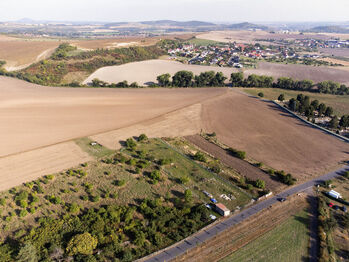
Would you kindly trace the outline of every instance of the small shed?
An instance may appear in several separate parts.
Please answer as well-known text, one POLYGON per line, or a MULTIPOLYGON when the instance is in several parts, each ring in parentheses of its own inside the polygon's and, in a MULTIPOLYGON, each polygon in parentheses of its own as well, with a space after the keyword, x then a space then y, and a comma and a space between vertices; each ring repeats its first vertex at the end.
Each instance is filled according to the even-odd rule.
POLYGON ((342 198, 341 194, 333 190, 332 190, 328 192, 328 195, 336 199, 342 198))
POLYGON ((217 203, 215 206, 215 210, 221 215, 225 217, 230 215, 230 211, 226 206, 221 203, 217 203))

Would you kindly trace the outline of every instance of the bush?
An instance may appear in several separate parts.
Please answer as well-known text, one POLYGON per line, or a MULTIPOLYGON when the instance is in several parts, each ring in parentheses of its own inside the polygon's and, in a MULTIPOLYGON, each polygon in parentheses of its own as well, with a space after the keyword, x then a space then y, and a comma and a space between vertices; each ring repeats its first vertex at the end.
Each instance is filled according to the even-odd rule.
POLYGON ((124 186, 126 184, 126 180, 119 180, 115 182, 116 185, 120 187, 124 186))
POLYGON ((285 99, 285 98, 284 94, 280 94, 278 98, 279 101, 283 102, 285 99))
POLYGON ((264 97, 264 93, 263 92, 259 92, 258 95, 260 97, 264 97))
POLYGON ((180 179, 181 184, 185 184, 189 182, 190 180, 191 179, 187 176, 182 176, 180 179))
POLYGON ((97 238, 94 237, 87 232, 84 232, 86 233, 76 235, 72 237, 68 244, 66 248, 66 252, 70 255, 76 255, 78 254, 89 255, 93 254, 93 250, 96 248, 98 243, 97 238))
POLYGON ((255 186, 260 189, 264 189, 265 187, 265 181, 261 180, 262 179, 257 179, 255 182, 255 186))
POLYGON ((25 217, 28 213, 26 209, 22 209, 19 213, 19 217, 25 217))
POLYGON ((135 149, 137 145, 135 140, 132 138, 128 138, 126 141, 126 146, 129 150, 133 150, 135 149))
POLYGON ((159 161, 159 165, 164 166, 162 165, 167 165, 171 163, 171 159, 162 159, 159 161))
POLYGON ((237 150, 232 148, 229 148, 228 150, 233 156, 243 160, 246 158, 246 152, 237 150))
POLYGON ((139 143, 140 142, 148 140, 148 138, 145 134, 141 134, 138 138, 139 143))
POLYGON ((200 152, 195 152, 197 153, 193 156, 194 160, 195 160, 206 163, 207 161, 207 160, 204 154, 200 152))
POLYGON ((153 170, 155 171, 151 172, 149 176, 152 180, 154 184, 158 183, 159 182, 161 178, 161 174, 159 170, 153 170))

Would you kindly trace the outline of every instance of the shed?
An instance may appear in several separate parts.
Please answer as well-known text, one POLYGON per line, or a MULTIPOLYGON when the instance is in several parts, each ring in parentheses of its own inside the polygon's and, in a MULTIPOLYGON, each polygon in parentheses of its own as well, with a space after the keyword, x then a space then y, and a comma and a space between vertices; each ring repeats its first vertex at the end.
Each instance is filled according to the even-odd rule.
POLYGON ((221 203, 217 203, 215 206, 215 210, 221 215, 224 216, 228 216, 230 215, 230 211, 226 206, 221 203))

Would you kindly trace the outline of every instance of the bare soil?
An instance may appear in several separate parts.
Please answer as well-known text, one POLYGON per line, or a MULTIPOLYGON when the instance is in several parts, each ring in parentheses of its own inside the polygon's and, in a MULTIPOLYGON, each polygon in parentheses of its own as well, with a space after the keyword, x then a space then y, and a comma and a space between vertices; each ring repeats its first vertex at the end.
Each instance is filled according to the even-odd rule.
POLYGON ((0 157, 58 143, 77 138, 105 132, 137 124, 146 120, 150 120, 191 105, 227 92, 226 88, 204 89, 108 89, 44 87, 35 85, 15 79, 0 77, 0 119, 1 123, 0 130, 0 157))
POLYGON ((221 161, 226 165, 232 168, 242 175, 252 180, 263 179, 266 183, 266 187, 273 192, 279 191, 286 186, 272 178, 267 174, 258 168, 245 161, 232 156, 225 150, 218 146, 206 140, 202 137, 198 135, 188 136, 187 135, 186 139, 204 151, 215 157, 221 161))
POLYGON ((209 133, 216 132, 218 140, 230 147, 245 151, 252 158, 278 170, 284 170, 291 173, 300 181, 304 181, 324 173, 328 170, 336 168, 341 161, 347 161, 349 158, 349 144, 329 135, 298 120, 272 103, 263 101, 257 98, 252 97, 233 89, 228 95, 207 101, 203 103, 202 118, 204 130, 209 133))

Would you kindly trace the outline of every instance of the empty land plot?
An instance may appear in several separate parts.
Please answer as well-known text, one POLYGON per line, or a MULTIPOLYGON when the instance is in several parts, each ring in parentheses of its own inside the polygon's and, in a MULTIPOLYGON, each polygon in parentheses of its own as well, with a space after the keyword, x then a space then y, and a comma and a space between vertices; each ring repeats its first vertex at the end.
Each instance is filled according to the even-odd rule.
POLYGON ((58 143, 65 141, 134 125, 143 121, 153 119, 216 96, 225 94, 228 89, 116 89, 66 88, 43 87, 31 84, 15 79, 0 77, 0 84, 0 119, 1 123, 0 132, 0 157, 58 143))
POLYGON ((5 68, 10 71, 17 70, 36 62, 49 56, 50 54, 60 43, 59 41, 47 41, 27 39, 16 38, 4 36, 0 36, 0 60, 6 61, 5 68))
POLYGON ((346 114, 349 114, 349 95, 341 95, 321 94, 309 92, 297 91, 287 90, 275 88, 245 88, 241 90, 256 97, 261 91, 264 95, 264 98, 272 100, 277 100, 280 94, 284 94, 286 100, 297 97, 297 95, 301 93, 310 97, 311 100, 317 100, 321 103, 322 102, 329 106, 333 108, 335 112, 338 116, 346 114))
POLYGON ((251 97, 236 90, 232 90, 229 95, 211 100, 203 103, 202 116, 204 129, 209 133, 216 132, 219 141, 231 147, 246 151, 252 158, 278 170, 284 170, 293 174, 299 181, 303 181, 319 174, 324 173, 326 169, 331 169, 337 167, 340 161, 348 160, 349 144, 341 141, 315 128, 311 127, 296 119, 275 105, 269 102, 265 102, 256 98, 251 97))
POLYGON ((111 83, 117 83, 125 80, 129 82, 136 82, 141 85, 145 85, 148 83, 155 83, 158 81, 156 79, 159 75, 167 73, 171 74, 172 76, 179 71, 184 70, 192 71, 195 74, 199 74, 202 72, 208 71, 223 72, 225 76, 229 76, 233 72, 237 72, 237 69, 225 67, 206 66, 196 65, 192 65, 184 64, 179 62, 166 60, 148 60, 146 61, 130 63, 118 66, 103 67, 99 69, 87 78, 84 82, 86 84, 91 82, 95 78, 111 83))
POLYGON ((302 261, 308 257, 309 232, 308 225, 308 217, 307 212, 304 211, 291 217, 280 225, 275 228, 261 237, 238 250, 231 255, 221 260, 221 262, 250 262, 254 261, 263 262, 283 261, 287 262, 302 261))
POLYGON ((261 179, 265 181, 267 186, 266 187, 273 192, 278 191, 285 186, 279 182, 274 180, 267 174, 258 168, 245 161, 232 156, 225 150, 214 144, 206 140, 202 137, 198 135, 188 136, 187 135, 186 139, 198 147, 210 154, 214 156, 221 161, 226 165, 232 168, 242 175, 250 179, 254 180, 261 179))

